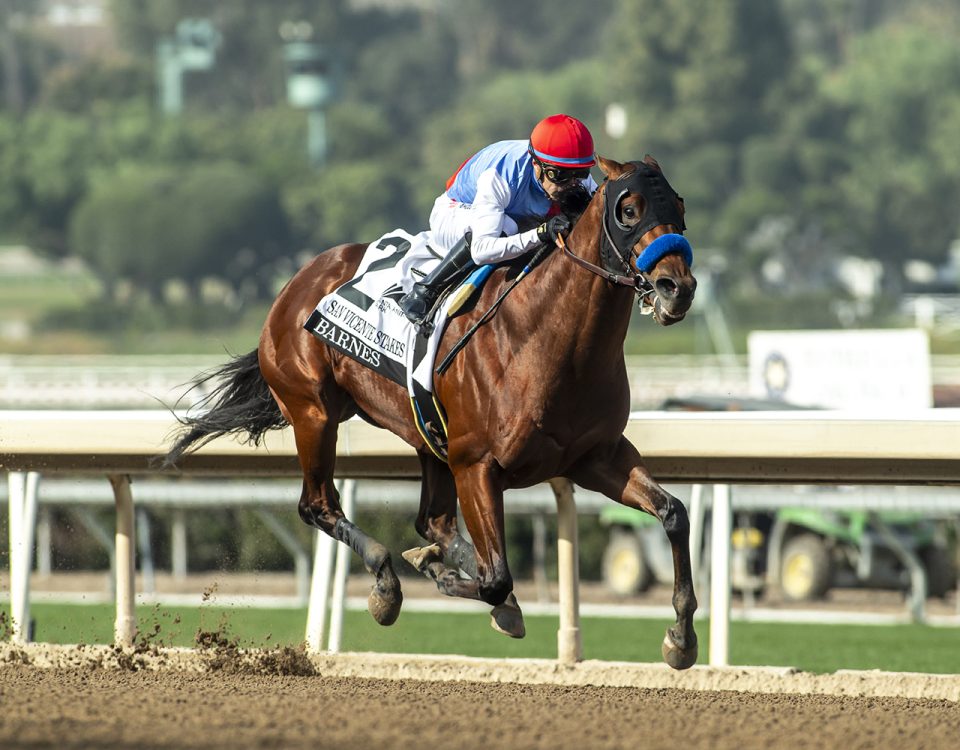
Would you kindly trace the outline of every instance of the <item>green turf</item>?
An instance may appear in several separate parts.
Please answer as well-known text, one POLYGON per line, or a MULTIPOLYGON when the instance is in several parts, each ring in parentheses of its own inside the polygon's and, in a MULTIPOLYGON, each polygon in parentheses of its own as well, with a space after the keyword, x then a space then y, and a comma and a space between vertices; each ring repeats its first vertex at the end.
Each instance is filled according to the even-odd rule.
MULTIPOLYGON (((731 663, 739 665, 771 665, 790 666, 813 672, 830 672, 840 669, 872 669, 960 674, 960 633, 955 629, 915 625, 877 626, 745 623, 736 622, 731 625, 731 663)), ((375 624, 366 612, 345 612, 343 650, 406 653, 458 654, 485 657, 522 658, 555 658, 557 618, 526 616, 527 637, 517 642, 492 631, 485 614, 438 614, 404 613, 393 627, 383 628, 375 624)), ((270 646, 301 643, 306 619, 306 610, 281 610, 163 607, 142 607, 137 609, 142 634, 158 633, 154 641, 163 645, 193 646, 197 630, 220 633, 247 646, 270 646)), ((647 620, 584 618, 582 625, 584 657, 590 659, 658 662, 666 621, 647 620)), ((35 640, 56 643, 110 643, 114 613, 111 605, 72 605, 34 604, 31 611, 36 623, 35 640)), ((705 663, 708 647, 706 621, 699 621, 701 663, 705 663)))
POLYGON ((41 314, 56 306, 64 307, 85 304, 98 294, 98 283, 90 277, 62 274, 39 277, 0 276, 0 310, 6 315, 15 315, 22 318, 35 319, 41 314))

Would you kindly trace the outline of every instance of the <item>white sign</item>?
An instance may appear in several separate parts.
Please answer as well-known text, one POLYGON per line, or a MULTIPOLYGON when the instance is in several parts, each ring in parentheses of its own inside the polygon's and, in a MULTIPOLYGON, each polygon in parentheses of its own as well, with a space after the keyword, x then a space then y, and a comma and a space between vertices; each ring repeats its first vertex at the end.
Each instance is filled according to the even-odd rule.
POLYGON ((821 331, 754 331, 748 336, 750 387, 751 395, 802 406, 844 409, 864 409, 890 411, 932 407, 932 391, 928 337, 925 331, 911 329, 895 330, 821 331))

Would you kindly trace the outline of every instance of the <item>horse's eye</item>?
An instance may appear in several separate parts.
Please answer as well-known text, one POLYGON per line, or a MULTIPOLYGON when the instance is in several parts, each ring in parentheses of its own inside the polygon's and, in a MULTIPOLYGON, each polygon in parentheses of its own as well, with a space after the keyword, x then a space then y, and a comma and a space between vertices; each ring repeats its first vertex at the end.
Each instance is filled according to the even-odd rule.
POLYGON ((625 206, 623 209, 623 217, 626 219, 632 219, 636 218, 636 209, 632 206, 625 206))

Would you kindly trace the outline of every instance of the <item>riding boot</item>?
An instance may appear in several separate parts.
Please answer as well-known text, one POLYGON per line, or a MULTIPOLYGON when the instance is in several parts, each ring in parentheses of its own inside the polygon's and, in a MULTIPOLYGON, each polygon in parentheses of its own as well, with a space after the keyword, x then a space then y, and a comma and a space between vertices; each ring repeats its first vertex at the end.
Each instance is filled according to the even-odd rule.
POLYGON ((409 320, 418 325, 423 325, 441 294, 454 283, 463 279, 475 266, 470 253, 470 234, 467 235, 457 243, 428 275, 420 281, 415 282, 411 291, 399 300, 399 305, 409 320))

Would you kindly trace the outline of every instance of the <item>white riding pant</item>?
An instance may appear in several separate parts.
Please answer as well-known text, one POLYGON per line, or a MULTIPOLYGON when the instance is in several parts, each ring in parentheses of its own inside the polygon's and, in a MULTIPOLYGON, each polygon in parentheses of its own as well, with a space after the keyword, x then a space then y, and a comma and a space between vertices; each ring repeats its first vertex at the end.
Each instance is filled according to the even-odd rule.
MULTIPOLYGON (((457 244, 472 227, 477 215, 472 206, 451 199, 444 193, 437 198, 430 215, 430 229, 433 242, 432 247, 439 253, 445 256, 453 246, 457 244)), ((501 227, 501 235, 517 235, 518 227, 515 221, 503 213, 501 227)), ((474 261, 479 264, 501 262, 505 257, 494 257, 505 253, 490 253, 491 257, 477 256, 475 241, 471 251, 474 261)), ((514 257, 518 252, 512 252, 509 257, 514 257)), ((535 230, 533 236, 535 240, 535 230)))

